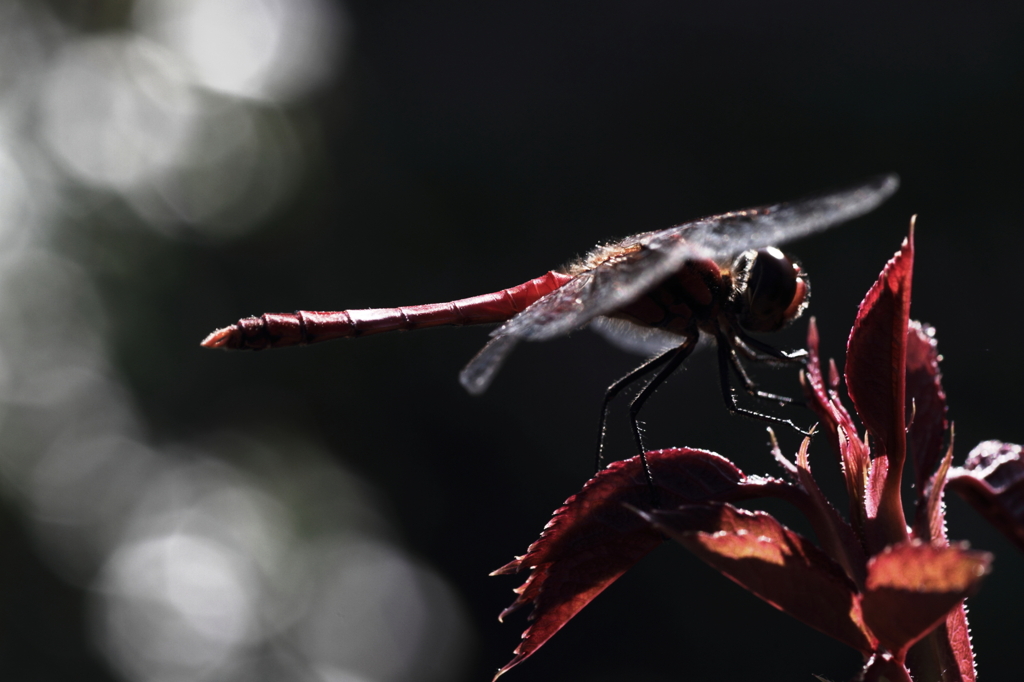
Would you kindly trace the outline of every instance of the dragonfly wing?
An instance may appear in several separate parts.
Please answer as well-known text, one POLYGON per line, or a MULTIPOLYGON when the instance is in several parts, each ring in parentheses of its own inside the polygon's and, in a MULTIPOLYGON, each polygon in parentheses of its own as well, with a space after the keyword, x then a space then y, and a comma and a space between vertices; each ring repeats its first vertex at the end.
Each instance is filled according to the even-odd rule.
POLYGON ((683 337, 657 328, 640 326, 624 320, 600 316, 591 321, 590 328, 604 338, 613 345, 623 350, 646 357, 652 357, 679 346, 685 341, 683 337))
POLYGON ((598 248, 594 264, 561 287, 542 297, 493 332, 491 340, 461 373, 461 382, 472 393, 482 393, 517 340, 544 340, 567 334, 586 325, 596 318, 613 312, 654 287, 691 259, 723 260, 745 250, 777 245, 832 227, 873 210, 897 190, 899 183, 898 175, 888 174, 845 188, 808 197, 801 200, 708 217, 663 230, 635 235, 609 247, 598 248))
POLYGON ((508 335, 503 335, 492 338, 465 367, 460 373, 460 382, 471 395, 479 395, 486 391, 498 370, 518 342, 518 338, 508 335))
MULTIPOLYGON (((460 382, 470 394, 479 395, 486 390, 509 354, 520 340, 541 340, 568 333, 597 317, 601 325, 599 332, 614 343, 632 352, 649 355, 657 348, 668 348, 680 345, 679 337, 657 330, 644 330, 625 321, 614 321, 599 317, 604 306, 597 306, 593 293, 600 285, 605 269, 598 267, 575 278, 562 287, 541 298, 493 332, 490 340, 460 373, 460 382), (617 326, 619 322, 641 332, 623 330, 617 326), (647 339, 640 340, 646 331, 647 339)), ((620 304, 607 301, 603 301, 613 309, 620 304)))
POLYGON ((630 302, 665 279, 687 261, 694 258, 707 257, 705 253, 685 245, 666 248, 665 243, 643 248, 608 260, 580 274, 562 287, 541 298, 493 332, 491 336, 509 335, 532 341, 548 339, 567 334, 582 327, 598 316, 610 313, 630 302))
POLYGON ((899 188, 899 177, 889 173, 849 187, 806 197, 800 200, 713 216, 654 233, 643 243, 650 248, 684 248, 676 245, 685 242, 717 259, 727 258, 745 250, 774 246, 833 227, 872 211, 887 199, 899 188))
POLYGON ((566 334, 635 300, 692 259, 723 260, 745 250, 776 245, 829 228, 873 210, 895 192, 899 184, 898 176, 890 174, 839 190, 815 195, 801 200, 708 217, 663 230, 635 235, 613 246, 619 254, 602 261, 560 288, 543 297, 491 334, 495 337, 509 335, 528 340, 543 340, 566 334))

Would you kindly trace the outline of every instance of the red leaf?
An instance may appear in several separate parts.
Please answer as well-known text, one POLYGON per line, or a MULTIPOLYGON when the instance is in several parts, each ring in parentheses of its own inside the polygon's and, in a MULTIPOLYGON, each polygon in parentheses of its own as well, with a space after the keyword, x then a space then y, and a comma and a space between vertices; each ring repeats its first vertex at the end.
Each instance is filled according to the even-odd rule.
MULTIPOLYGON (((644 556, 663 541, 663 535, 627 507, 651 508, 651 493, 638 456, 611 465, 599 473, 557 511, 540 536, 524 555, 498 570, 493 575, 511 574, 529 570, 530 574, 525 583, 515 590, 519 596, 513 604, 501 614, 502 618, 528 603, 533 602, 532 623, 525 632, 512 660, 499 671, 500 675, 529 657, 586 605, 644 556)), ((646 453, 657 491, 659 505, 670 508, 691 503, 711 500, 740 499, 769 495, 792 499, 805 497, 795 486, 771 479, 747 479, 741 471, 725 458, 710 452, 690 449, 671 449, 646 453)))
POLYGON ((939 353, 935 338, 935 328, 911 321, 906 338, 906 352, 907 430, 910 440, 910 451, 914 464, 914 488, 917 496, 914 502, 913 534, 916 539, 944 544, 946 540, 942 496, 952 455, 952 438, 944 455, 942 443, 948 424, 946 420, 946 395, 942 388, 942 376, 939 372, 939 353))
POLYGON ((954 682, 975 682, 976 672, 965 605, 962 603, 947 615, 946 622, 940 627, 943 643, 950 648, 944 652, 943 660, 949 664, 945 670, 951 671, 954 663, 960 676, 959 680, 947 672, 948 679, 954 682))
POLYGON ((867 449, 857 435, 856 426, 836 395, 834 386, 827 391, 822 375, 819 351, 819 339, 815 321, 812 317, 808 331, 808 360, 806 372, 801 378, 809 405, 821 418, 833 450, 840 454, 840 461, 849 498, 851 523, 856 532, 862 532, 865 520, 864 504, 870 459, 867 449))
POLYGON ((969 455, 963 467, 951 470, 947 486, 956 492, 1013 542, 1024 552, 1024 463, 1021 446, 997 441, 987 441, 979 444, 969 455))
MULTIPOLYGON (((856 433, 856 428, 849 414, 838 400, 834 386, 826 385, 823 375, 819 351, 819 336, 816 324, 816 319, 812 317, 809 322, 807 343, 808 357, 805 373, 800 376, 808 399, 808 404, 820 417, 833 448, 837 452, 841 451, 836 431, 841 425, 851 433, 856 433)), ((843 462, 844 467, 849 463, 843 462)))
POLYGON ((860 305, 848 343, 846 373, 848 392, 863 423, 880 442, 891 459, 905 450, 900 444, 905 435, 906 338, 908 329, 913 258, 912 232, 899 251, 889 262, 860 305))
POLYGON ((856 586, 839 566, 807 539, 783 526, 767 513, 742 510, 727 504, 709 504, 672 511, 659 511, 643 515, 670 537, 684 545, 712 567, 782 611, 866 654, 872 653, 875 645, 862 623, 856 586))
POLYGON ((888 457, 884 455, 876 456, 871 462, 868 473, 868 482, 865 497, 865 509, 869 517, 874 519, 878 514, 878 510, 882 496, 885 483, 888 477, 888 457))
POLYGON ((889 654, 882 653, 871 657, 858 679, 864 682, 913 682, 909 671, 889 654))
POLYGON ((942 497, 952 452, 951 446, 944 456, 943 441, 948 425, 946 418, 946 397, 942 388, 938 354, 934 328, 912 320, 909 326, 907 341, 907 409, 910 452, 914 462, 915 487, 916 495, 913 524, 915 537, 925 541, 945 540, 945 526, 942 497))
MULTIPOLYGON (((913 225, 910 234, 897 254, 889 261, 861 304, 848 343, 846 373, 848 392, 862 421, 878 442, 884 454, 888 456, 888 471, 878 509, 873 535, 884 545, 900 542, 907 538, 906 525, 900 498, 900 485, 906 450, 905 410, 906 356, 913 260, 913 225)), ((874 545, 868 549, 881 549, 874 545)))
POLYGON ((933 327, 914 321, 909 324, 906 355, 907 397, 906 407, 908 419, 911 450, 915 465, 915 485, 919 495, 919 506, 922 501, 928 480, 934 473, 944 454, 943 439, 947 428, 946 413, 946 397, 941 384, 941 374, 939 370, 939 357, 933 327))
POLYGON ((925 485, 925 489, 919 493, 915 521, 914 535, 916 539, 940 545, 948 545, 948 539, 945 522, 945 512, 944 493, 953 455, 952 436, 950 444, 936 471, 925 485))
POLYGON ((964 599, 978 589, 982 577, 988 572, 992 557, 989 553, 969 550, 962 546, 939 547, 919 542, 907 542, 887 549, 869 561, 866 588, 862 601, 864 620, 884 648, 902 661, 908 648, 946 618, 948 613, 964 599))
POLYGON ((807 493, 810 505, 803 511, 811 523, 818 540, 828 555, 843 567, 844 571, 859 587, 863 585, 866 575, 865 570, 866 564, 863 547, 850 525, 846 523, 825 496, 818 485, 811 472, 808 453, 810 438, 806 438, 802 444, 796 459, 796 475, 802 487, 807 493))
POLYGON ((976 673, 967 622, 965 605, 961 603, 948 614, 944 622, 910 648, 906 659, 907 665, 916 679, 934 680, 938 682, 976 682, 976 673))

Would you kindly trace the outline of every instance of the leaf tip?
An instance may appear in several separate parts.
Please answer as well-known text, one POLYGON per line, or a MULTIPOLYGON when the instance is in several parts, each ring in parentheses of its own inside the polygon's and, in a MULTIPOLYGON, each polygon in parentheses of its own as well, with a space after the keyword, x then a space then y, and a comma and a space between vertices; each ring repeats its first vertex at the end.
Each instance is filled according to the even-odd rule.
POLYGON ((510 562, 488 574, 489 577, 515 574, 519 572, 521 567, 521 563, 524 557, 518 556, 510 562))

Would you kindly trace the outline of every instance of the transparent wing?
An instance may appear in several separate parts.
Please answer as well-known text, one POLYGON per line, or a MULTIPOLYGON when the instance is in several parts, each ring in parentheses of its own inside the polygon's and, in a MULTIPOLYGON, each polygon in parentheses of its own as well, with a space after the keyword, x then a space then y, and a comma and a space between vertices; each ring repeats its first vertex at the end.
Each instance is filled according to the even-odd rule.
POLYGON ((460 373, 460 382, 471 395, 479 395, 486 391, 498 370, 519 340, 515 336, 502 335, 491 339, 466 366, 460 373))
POLYGON ((683 239, 715 259, 731 256, 744 250, 774 246, 827 229, 872 211, 898 190, 899 178, 895 173, 876 177, 854 186, 815 195, 796 201, 724 214, 703 219, 654 233, 646 244, 650 248, 673 248, 673 243, 683 239))
POLYGON ((841 190, 815 195, 798 201, 751 209, 704 218, 660 231, 646 233, 629 238, 618 244, 626 254, 611 258, 584 272, 564 286, 541 298, 492 333, 492 337, 509 336, 530 340, 542 340, 569 333, 598 316, 609 313, 632 301, 662 281, 689 260, 699 258, 724 259, 744 250, 776 245, 832 227, 873 210, 895 192, 899 183, 898 176, 891 173, 841 190))
POLYGON ((856 185, 790 202, 708 217, 663 230, 634 235, 613 246, 620 253, 581 273, 565 285, 541 298, 493 332, 491 341, 473 358, 460 375, 460 381, 470 393, 479 394, 485 391, 499 368, 518 340, 543 340, 570 333, 602 315, 613 312, 655 286, 691 259, 708 258, 720 261, 744 250, 777 245, 832 227, 871 211, 892 195, 900 185, 898 175, 891 174, 876 177, 856 185))
POLYGON ((509 335, 528 340, 543 340, 567 334, 583 326, 595 317, 609 313, 636 299, 639 295, 655 286, 688 260, 702 257, 703 253, 684 242, 678 242, 669 248, 659 245, 652 249, 645 248, 611 259, 583 272, 564 286, 548 294, 492 332, 492 336, 509 335))
POLYGON ((642 326, 623 320, 599 316, 590 323, 590 328, 604 338, 611 344, 623 350, 646 357, 652 357, 679 346, 686 341, 684 337, 656 328, 642 326))

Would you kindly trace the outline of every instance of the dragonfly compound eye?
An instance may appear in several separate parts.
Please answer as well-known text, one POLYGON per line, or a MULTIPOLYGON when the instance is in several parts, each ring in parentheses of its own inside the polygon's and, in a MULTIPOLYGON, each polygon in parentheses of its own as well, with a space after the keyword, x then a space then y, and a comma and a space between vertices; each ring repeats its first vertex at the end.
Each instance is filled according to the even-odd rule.
POLYGON ((808 302, 810 291, 806 276, 797 263, 773 246, 743 255, 752 260, 742 297, 742 305, 738 320, 742 327, 752 332, 770 332, 779 330, 800 316, 808 302))

